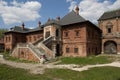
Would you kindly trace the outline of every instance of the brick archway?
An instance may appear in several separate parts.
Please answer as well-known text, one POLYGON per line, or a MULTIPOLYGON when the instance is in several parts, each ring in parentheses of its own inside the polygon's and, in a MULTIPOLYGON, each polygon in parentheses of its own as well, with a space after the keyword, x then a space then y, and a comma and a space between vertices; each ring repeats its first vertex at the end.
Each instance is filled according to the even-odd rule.
POLYGON ((115 41, 106 41, 104 44, 104 53, 107 54, 117 54, 117 45, 115 41))

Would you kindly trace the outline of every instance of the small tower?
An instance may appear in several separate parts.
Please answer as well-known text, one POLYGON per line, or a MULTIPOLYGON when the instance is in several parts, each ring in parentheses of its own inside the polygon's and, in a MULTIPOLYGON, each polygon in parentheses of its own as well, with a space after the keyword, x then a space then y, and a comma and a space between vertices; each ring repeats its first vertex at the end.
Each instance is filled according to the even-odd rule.
POLYGON ((21 26, 21 27, 23 31, 25 26, 24 22, 23 22, 21 26))
POLYGON ((77 4, 75 10, 76 14, 79 14, 79 8, 77 4))

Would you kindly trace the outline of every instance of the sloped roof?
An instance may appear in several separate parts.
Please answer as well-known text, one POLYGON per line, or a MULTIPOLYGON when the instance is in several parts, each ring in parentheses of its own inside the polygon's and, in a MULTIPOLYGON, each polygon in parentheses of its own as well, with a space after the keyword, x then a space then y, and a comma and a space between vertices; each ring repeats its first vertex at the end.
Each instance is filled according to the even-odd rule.
POLYGON ((102 20, 109 19, 113 18, 120 17, 120 9, 117 10, 111 11, 109 11, 104 13, 98 20, 102 20))
POLYGON ((12 28, 9 28, 11 29, 7 32, 4 33, 7 33, 12 32, 25 33, 33 32, 43 30, 42 25, 41 28, 39 27, 32 29, 24 28, 23 30, 20 26, 16 26, 12 28))
POLYGON ((22 29, 21 27, 17 26, 10 28, 10 32, 11 31, 15 32, 13 31, 18 32, 19 32, 23 33, 27 31, 29 31, 29 29, 27 28, 22 29))
POLYGON ((60 21, 60 25, 63 25, 61 26, 65 25, 74 24, 75 23, 87 21, 85 19, 78 14, 77 15, 75 11, 71 11, 71 12, 64 16, 60 21))

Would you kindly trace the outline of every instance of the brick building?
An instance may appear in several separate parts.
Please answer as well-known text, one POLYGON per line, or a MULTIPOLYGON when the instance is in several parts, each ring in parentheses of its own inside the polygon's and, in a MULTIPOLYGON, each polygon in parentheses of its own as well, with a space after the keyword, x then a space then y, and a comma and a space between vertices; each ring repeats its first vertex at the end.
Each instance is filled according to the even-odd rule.
POLYGON ((0 52, 3 52, 4 50, 4 38, 0 38, 0 52))
POLYGON ((100 17, 98 21, 100 29, 103 31, 102 36, 102 53, 113 54, 120 54, 120 9, 112 11, 105 12, 101 17, 100 17))
POLYGON ((11 55, 16 57, 28 60, 30 60, 38 62, 44 57, 44 58, 49 59, 53 58, 57 56, 75 56, 84 57, 89 55, 100 54, 101 52, 101 35, 102 31, 95 25, 89 21, 80 16, 78 12, 79 12, 79 8, 77 6, 75 10, 76 11, 72 11, 66 15, 62 18, 58 17, 55 19, 48 19, 48 20, 45 24, 41 25, 40 21, 38 24, 38 27, 34 29, 27 29, 23 23, 22 26, 17 26, 13 28, 11 28, 11 30, 5 33, 4 41, 5 45, 5 50, 9 50, 12 52, 11 55))
POLYGON ((90 22, 91 21, 86 20, 79 15, 79 14, 74 11, 73 11, 69 13, 61 19, 62 33, 62 46, 63 56, 83 56, 83 57, 85 56, 97 54, 100 54, 101 50, 101 30, 96 26, 90 22))

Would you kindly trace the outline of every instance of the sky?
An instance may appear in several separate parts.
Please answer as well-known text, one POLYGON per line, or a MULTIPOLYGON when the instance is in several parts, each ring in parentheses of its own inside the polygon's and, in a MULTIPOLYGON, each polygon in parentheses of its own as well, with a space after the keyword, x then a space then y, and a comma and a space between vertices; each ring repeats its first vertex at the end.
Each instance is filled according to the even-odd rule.
POLYGON ((78 5, 80 10, 79 9, 79 14, 84 18, 87 20, 89 20, 95 24, 97 24, 97 21, 99 18, 104 12, 113 10, 120 9, 120 0, 0 0, 0 28, 8 29, 15 26, 21 26, 21 25, 24 21, 25 27, 30 28, 36 28, 39 20, 43 25, 46 21, 47 23, 48 18, 52 19, 56 19, 56 17, 60 16, 61 18, 65 16, 66 14, 75 9, 76 5, 78 5))

